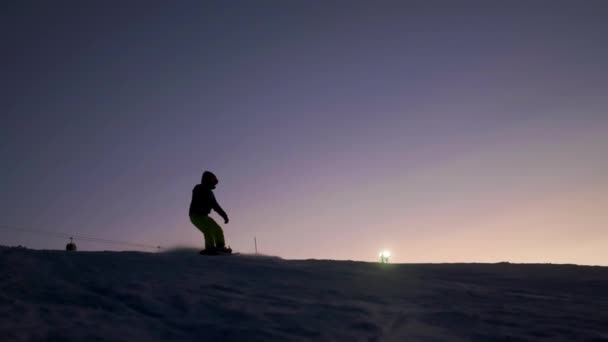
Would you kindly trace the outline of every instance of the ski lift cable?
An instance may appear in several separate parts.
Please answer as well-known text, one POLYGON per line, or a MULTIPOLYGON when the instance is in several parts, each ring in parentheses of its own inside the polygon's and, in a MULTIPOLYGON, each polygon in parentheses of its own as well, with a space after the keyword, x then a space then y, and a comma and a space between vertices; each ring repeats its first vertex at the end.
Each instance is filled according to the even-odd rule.
POLYGON ((160 249, 162 246, 154 246, 146 244, 136 242, 115 240, 106 239, 89 236, 85 235, 75 234, 69 234, 62 232, 58 232, 40 229, 36 229, 27 227, 20 227, 9 225, 0 224, 0 229, 7 230, 19 231, 49 236, 66 239, 67 238, 72 238, 84 241, 94 242, 118 245, 125 245, 134 247, 154 249, 160 249))
POLYGON ((53 232, 44 230, 21 227, 6 225, 0 225, 0 229, 7 230, 13 230, 26 232, 44 235, 47 235, 62 238, 68 238, 72 236, 73 235, 57 232, 53 232))
POLYGON ((141 243, 126 241, 113 240, 105 239, 89 236, 76 234, 71 234, 56 232, 45 230, 28 228, 24 227, 20 227, 5 225, 0 225, 0 229, 20 231, 50 236, 61 238, 75 238, 82 241, 96 242, 103 243, 119 245, 126 245, 135 247, 156 249, 160 249, 160 246, 154 246, 141 243))

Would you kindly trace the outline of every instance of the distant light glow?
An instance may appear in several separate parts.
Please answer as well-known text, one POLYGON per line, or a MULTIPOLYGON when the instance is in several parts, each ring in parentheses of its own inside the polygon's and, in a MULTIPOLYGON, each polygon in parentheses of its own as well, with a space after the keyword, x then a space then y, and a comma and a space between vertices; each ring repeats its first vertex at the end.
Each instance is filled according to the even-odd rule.
POLYGON ((379 253, 379 258, 381 263, 388 263, 391 256, 391 255, 390 251, 386 250, 384 250, 379 253))
POLYGON ((386 258, 390 258, 391 256, 391 255, 390 251, 386 250, 384 250, 380 252, 379 255, 382 259, 383 257, 386 258))

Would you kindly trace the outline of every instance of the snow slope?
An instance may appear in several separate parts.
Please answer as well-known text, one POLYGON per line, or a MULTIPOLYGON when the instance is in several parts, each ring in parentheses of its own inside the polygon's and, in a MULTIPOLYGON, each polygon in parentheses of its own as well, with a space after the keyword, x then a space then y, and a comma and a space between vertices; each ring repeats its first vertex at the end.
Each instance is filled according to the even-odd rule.
POLYGON ((86 340, 137 341, 287 341, 310 340, 359 341, 519 341, 528 340, 551 341, 608 341, 608 268, 565 265, 477 264, 412 264, 390 265, 346 261, 290 260, 268 257, 242 256, 217 257, 201 256, 194 253, 85 252, 41 251, 0 247, 0 335, 3 341, 47 340, 52 341, 86 340))

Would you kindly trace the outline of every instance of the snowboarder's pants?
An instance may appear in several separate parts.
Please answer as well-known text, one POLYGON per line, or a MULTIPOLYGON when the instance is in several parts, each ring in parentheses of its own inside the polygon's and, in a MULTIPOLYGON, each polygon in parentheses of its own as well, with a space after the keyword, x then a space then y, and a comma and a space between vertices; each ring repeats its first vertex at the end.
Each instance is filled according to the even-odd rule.
POLYGON ((204 234, 205 244, 205 249, 221 248, 225 247, 224 235, 222 229, 217 222, 208 216, 194 216, 194 215, 189 217, 194 226, 195 226, 204 234))

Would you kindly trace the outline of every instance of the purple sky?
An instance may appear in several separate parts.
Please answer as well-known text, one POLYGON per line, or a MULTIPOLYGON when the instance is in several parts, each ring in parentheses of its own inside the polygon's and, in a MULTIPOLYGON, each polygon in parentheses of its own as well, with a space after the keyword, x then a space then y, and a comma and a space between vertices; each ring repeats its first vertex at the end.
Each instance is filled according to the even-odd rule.
MULTIPOLYGON (((244 252, 252 252, 254 235, 262 252, 286 257, 376 260, 379 249, 390 248, 396 262, 504 261, 608 264, 608 42, 608 4, 604 1, 422 1, 161 1, 50 1, 16 1, 2 4, 0 23, 2 27, 0 159, 0 225, 27 227, 165 246, 203 246, 203 236, 189 223, 187 212, 191 191, 205 169, 215 172, 221 180, 215 194, 232 219, 224 228, 229 246, 244 252)), ((0 244, 62 249, 66 240, 0 229, 0 244)), ((122 249, 126 247, 80 242, 80 250, 122 249)))

